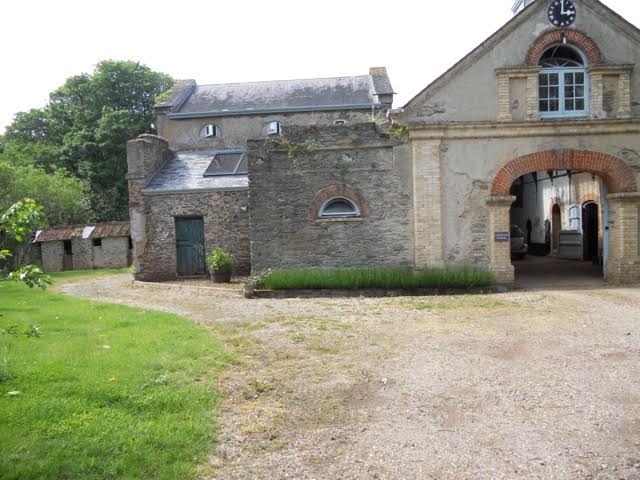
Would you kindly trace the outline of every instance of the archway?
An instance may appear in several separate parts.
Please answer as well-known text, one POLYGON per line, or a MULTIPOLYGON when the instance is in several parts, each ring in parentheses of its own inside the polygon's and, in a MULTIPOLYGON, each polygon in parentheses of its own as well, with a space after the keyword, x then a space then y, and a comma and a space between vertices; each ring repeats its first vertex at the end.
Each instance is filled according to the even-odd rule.
MULTIPOLYGON (((605 276, 611 283, 627 283, 640 281, 640 259, 638 231, 640 196, 638 192, 635 173, 621 159, 599 152, 569 149, 538 152, 523 156, 506 163, 497 173, 493 182, 488 204, 490 216, 490 268, 498 283, 512 284, 515 278, 509 242, 504 242, 505 232, 509 232, 511 225, 510 209, 516 197, 511 194, 513 185, 518 179, 536 172, 559 172, 569 177, 576 173, 600 178, 602 185, 602 205, 608 205, 607 214, 611 228, 607 231, 609 243, 605 249, 609 256, 605 276)), ((562 226, 563 213, 568 214, 570 204, 556 210, 551 203, 546 215, 556 218, 546 218, 550 225, 550 244, 560 247, 558 236, 562 226)), ((571 229, 582 231, 582 224, 568 215, 565 220, 567 231, 562 232, 565 243, 572 244, 571 229)), ((582 246, 574 246, 577 255, 582 261, 583 255, 582 246)), ((577 204, 575 208, 580 212, 581 205, 577 204)), ((546 220, 543 228, 547 227, 546 220)))

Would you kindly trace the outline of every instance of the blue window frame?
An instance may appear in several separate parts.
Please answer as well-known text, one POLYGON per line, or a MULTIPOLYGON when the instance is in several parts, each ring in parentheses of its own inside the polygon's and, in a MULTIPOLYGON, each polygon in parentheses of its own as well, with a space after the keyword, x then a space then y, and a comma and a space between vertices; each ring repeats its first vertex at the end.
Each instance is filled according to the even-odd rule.
POLYGON ((548 48, 542 55, 539 63, 542 67, 539 76, 539 112, 543 118, 587 116, 588 112, 588 78, 585 65, 585 57, 579 52, 570 47, 563 45, 548 48))

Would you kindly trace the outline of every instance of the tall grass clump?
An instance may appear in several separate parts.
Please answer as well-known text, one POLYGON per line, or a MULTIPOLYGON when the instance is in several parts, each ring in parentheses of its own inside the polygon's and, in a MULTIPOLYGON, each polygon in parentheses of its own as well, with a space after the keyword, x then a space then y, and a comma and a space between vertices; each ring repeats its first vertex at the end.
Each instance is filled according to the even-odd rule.
POLYGON ((263 278, 259 286, 272 290, 325 289, 404 289, 409 290, 433 288, 462 288, 483 287, 491 285, 493 281, 492 275, 486 270, 474 267, 467 267, 457 268, 451 267, 415 270, 404 268, 383 268, 362 267, 358 268, 331 268, 285 269, 270 271, 263 278))

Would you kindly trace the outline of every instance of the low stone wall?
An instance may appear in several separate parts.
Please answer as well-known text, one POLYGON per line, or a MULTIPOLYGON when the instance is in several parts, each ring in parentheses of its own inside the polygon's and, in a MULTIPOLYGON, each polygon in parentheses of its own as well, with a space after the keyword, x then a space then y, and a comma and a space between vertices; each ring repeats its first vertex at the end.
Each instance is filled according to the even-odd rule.
POLYGON ((258 273, 268 268, 335 266, 413 266, 413 218, 411 182, 412 168, 406 144, 373 123, 340 126, 287 128, 282 138, 249 141, 249 209, 251 220, 251 259, 253 272, 258 273), (362 214, 360 218, 317 219, 317 209, 322 202, 343 194, 355 200, 362 214))

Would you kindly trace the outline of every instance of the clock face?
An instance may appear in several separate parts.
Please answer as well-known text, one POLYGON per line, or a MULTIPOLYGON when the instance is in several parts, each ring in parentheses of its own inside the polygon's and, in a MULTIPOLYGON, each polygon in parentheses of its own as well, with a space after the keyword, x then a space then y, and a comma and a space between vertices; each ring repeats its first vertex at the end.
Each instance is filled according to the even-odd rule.
POLYGON ((548 18, 552 24, 558 27, 565 27, 573 24, 576 18, 576 9, 571 0, 554 0, 550 5, 548 9, 548 18))

